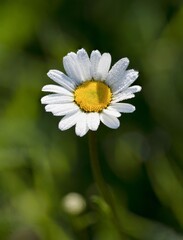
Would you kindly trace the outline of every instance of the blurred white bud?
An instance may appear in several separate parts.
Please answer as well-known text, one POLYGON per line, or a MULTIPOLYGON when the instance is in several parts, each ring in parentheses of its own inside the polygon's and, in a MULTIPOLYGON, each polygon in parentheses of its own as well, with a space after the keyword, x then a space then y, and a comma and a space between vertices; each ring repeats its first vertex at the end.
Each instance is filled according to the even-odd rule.
POLYGON ((79 214, 84 211, 85 207, 86 207, 86 203, 85 200, 80 194, 72 192, 72 193, 67 194, 62 200, 62 206, 65 212, 69 213, 70 214, 76 215, 79 214))

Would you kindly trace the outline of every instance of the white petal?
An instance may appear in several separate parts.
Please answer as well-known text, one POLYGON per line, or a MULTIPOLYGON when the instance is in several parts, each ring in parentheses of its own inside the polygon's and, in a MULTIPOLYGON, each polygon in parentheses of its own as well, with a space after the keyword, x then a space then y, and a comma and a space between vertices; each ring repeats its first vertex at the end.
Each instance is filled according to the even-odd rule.
POLYGON ((96 80, 105 80, 107 76, 111 63, 111 55, 108 53, 104 53, 101 57, 99 63, 98 62, 98 67, 96 76, 96 80))
POLYGON ((52 112, 53 114, 53 115, 57 116, 61 116, 75 112, 80 108, 74 103, 65 103, 63 104, 50 104, 45 106, 45 110, 48 112, 52 112))
POLYGON ((121 82, 124 75, 125 71, 129 64, 129 59, 127 58, 123 58, 119 60, 111 69, 108 74, 106 81, 106 83, 110 85, 110 87, 113 83, 121 81, 119 82, 121 82))
POLYGON ((81 137, 85 135, 88 131, 89 129, 87 123, 87 114, 83 112, 82 112, 77 120, 76 126, 75 129, 76 135, 81 137))
POLYGON ((57 70, 51 70, 47 73, 48 77, 49 77, 54 81, 59 84, 63 87, 71 91, 73 91, 75 89, 76 85, 73 79, 72 79, 68 77, 63 73, 57 70))
POLYGON ((73 79, 79 84, 80 83, 85 80, 84 79, 80 68, 80 67, 77 56, 75 53, 72 52, 70 53, 66 56, 63 58, 63 62, 64 68, 68 76, 73 79))
POLYGON ((130 87, 127 89, 125 90, 128 91, 129 93, 133 93, 140 92, 142 88, 142 87, 138 85, 133 85, 135 86, 130 87))
POLYGON ((94 80, 95 78, 96 80, 97 75, 97 71, 99 62, 101 57, 101 53, 97 50, 93 51, 92 51, 90 58, 91 64, 91 74, 94 80))
POLYGON ((91 78, 91 73, 90 71, 91 67, 91 63, 87 53, 84 49, 80 49, 79 51, 78 49, 77 55, 78 61, 80 65, 80 68, 82 72, 83 77, 85 81, 87 80, 91 80, 92 76, 91 78))
POLYGON ((42 89, 42 91, 46 92, 50 92, 57 93, 69 96, 73 96, 73 93, 72 93, 66 89, 62 87, 55 85, 51 85, 51 84, 49 85, 45 85, 42 89))
POLYGON ((135 106, 132 105, 127 103, 114 103, 110 105, 117 110, 117 111, 125 113, 130 113, 135 111, 135 106))
POLYGON ((123 91, 120 95, 119 93, 115 98, 114 96, 111 102, 111 103, 115 103, 125 100, 130 99, 135 97, 135 95, 133 94, 124 94, 123 91))
POLYGON ((55 104, 64 103, 73 102, 74 100, 72 95, 72 97, 70 96, 66 96, 58 94, 52 94, 45 96, 41 98, 41 103, 44 104, 55 104))
POLYGON ((100 120, 99 113, 94 112, 96 113, 90 112, 92 113, 87 113, 87 123, 90 130, 95 131, 98 129, 100 122, 100 120))
POLYGON ((120 92, 116 94, 113 94, 113 98, 112 103, 121 101, 133 98, 134 97, 135 97, 134 93, 141 91, 142 87, 141 89, 141 86, 135 85, 133 86, 128 88, 123 91, 120 92))
POLYGON ((112 116, 119 117, 121 116, 120 112, 119 112, 114 108, 110 106, 108 108, 103 110, 103 112, 107 114, 112 116))
POLYGON ((78 120, 79 116, 80 116, 81 112, 82 111, 78 110, 76 112, 69 114, 63 117, 59 123, 58 128, 59 126, 59 129, 63 131, 68 129, 75 125, 78 120))
POLYGON ((115 129, 119 127, 120 126, 120 122, 119 122, 118 118, 115 117, 107 114, 103 112, 100 114, 100 118, 104 125, 108 126, 110 128, 115 129))
POLYGON ((122 79, 115 83, 111 86, 113 91, 113 94, 117 94, 117 93, 122 91, 129 87, 138 77, 138 72, 132 69, 131 70, 127 70, 125 73, 124 77, 122 79))

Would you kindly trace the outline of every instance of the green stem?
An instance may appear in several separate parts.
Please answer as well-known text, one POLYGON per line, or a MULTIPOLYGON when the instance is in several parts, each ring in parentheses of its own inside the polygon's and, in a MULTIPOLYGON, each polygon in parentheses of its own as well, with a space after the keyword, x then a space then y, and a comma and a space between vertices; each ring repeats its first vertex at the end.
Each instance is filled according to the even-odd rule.
POLYGON ((117 228, 120 235, 124 237, 124 233, 122 231, 116 208, 115 207, 113 199, 109 189, 102 176, 100 168, 98 156, 97 152, 97 148, 96 133, 92 131, 90 131, 89 134, 89 146, 91 163, 92 171, 98 188, 103 198, 108 205, 112 214, 112 217, 115 224, 117 228))

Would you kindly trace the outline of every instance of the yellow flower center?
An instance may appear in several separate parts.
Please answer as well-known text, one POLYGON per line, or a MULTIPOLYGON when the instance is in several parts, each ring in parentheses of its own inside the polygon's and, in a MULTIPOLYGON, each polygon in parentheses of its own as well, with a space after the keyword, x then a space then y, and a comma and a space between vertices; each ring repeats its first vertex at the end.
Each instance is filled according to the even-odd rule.
POLYGON ((104 83, 100 81, 89 80, 91 81, 87 81, 78 86, 74 92, 74 99, 76 103, 83 111, 88 112, 99 112, 101 111, 109 105, 111 101, 112 95, 111 89, 104 83))

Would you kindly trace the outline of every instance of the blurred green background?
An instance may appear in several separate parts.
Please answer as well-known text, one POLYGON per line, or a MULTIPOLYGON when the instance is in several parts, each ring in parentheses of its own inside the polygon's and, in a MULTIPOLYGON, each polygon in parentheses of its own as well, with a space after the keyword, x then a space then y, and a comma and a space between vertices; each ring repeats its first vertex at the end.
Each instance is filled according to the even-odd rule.
POLYGON ((113 190, 119 210, 124 235, 123 240, 179 240, 183 239, 183 93, 183 1, 173 0, 148 1, 130 0, 60 0, 48 1, 38 0, 26 1, 2 0, 0 4, 0 239, 5 240, 116 240, 120 239, 112 222, 108 217, 104 204, 97 194, 91 171, 89 158, 87 136, 80 138, 75 135, 73 128, 65 132, 59 131, 57 127, 60 118, 44 112, 44 107, 40 103, 40 99, 44 94, 40 91, 44 85, 52 83, 46 75, 49 69, 58 69, 63 71, 62 59, 68 52, 77 50, 83 46, 89 53, 94 49, 111 53, 113 64, 122 57, 128 57, 130 61, 130 67, 139 70, 140 76, 136 83, 143 87, 143 91, 135 98, 128 101, 136 106, 136 111, 132 114, 123 115, 120 119, 121 125, 118 130, 112 130, 101 125, 98 132, 100 159, 104 177, 113 190), (71 195, 73 191, 80 195, 71 195))

